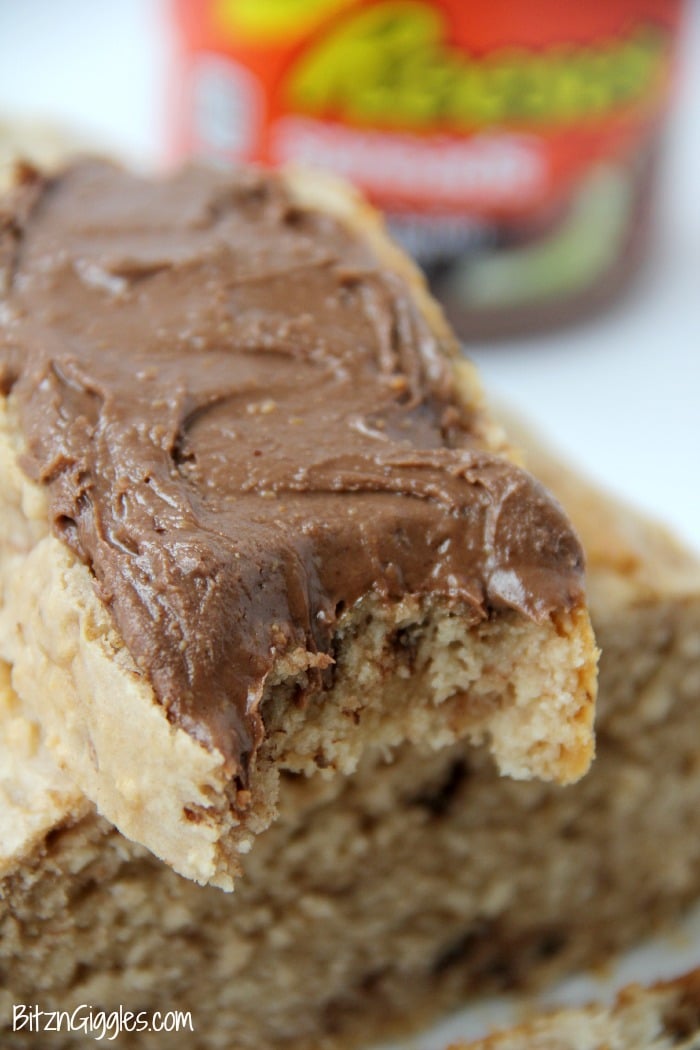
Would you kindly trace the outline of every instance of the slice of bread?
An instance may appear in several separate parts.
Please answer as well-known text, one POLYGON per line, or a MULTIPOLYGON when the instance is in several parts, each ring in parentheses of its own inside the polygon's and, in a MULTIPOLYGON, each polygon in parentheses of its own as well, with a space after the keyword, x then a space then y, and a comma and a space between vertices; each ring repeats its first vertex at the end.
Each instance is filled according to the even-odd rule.
MULTIPOLYGON (((509 463, 500 429, 483 413, 479 388, 414 267, 387 239, 377 215, 344 185, 305 173, 273 177, 185 171, 157 187, 99 162, 82 162, 49 179, 25 169, 0 218, 0 256, 6 286, 0 310, 0 362, 6 396, 0 402, 0 655, 12 666, 13 686, 59 765, 112 823, 188 877, 229 889, 254 838, 276 818, 280 775, 350 775, 366 756, 371 763, 407 743, 434 749, 485 739, 502 773, 570 782, 583 775, 591 759, 596 653, 580 583, 581 549, 562 513, 533 479, 509 463), (202 410, 180 372, 168 372, 167 396, 146 395, 139 415, 89 371, 114 368, 132 352, 139 358, 127 392, 148 388, 174 343, 190 339, 203 375, 214 354, 234 357, 236 342, 201 351, 200 321, 231 295, 232 271, 255 259, 262 228, 246 218, 244 239, 235 234, 241 200, 262 215, 284 213, 279 266, 301 262, 333 277, 333 288, 314 301, 279 303, 285 281, 277 277, 275 297, 259 303, 257 276, 238 272, 236 317, 248 317, 246 359, 269 359, 265 384, 273 385, 289 346, 326 367, 354 314, 376 328, 378 361, 368 392, 384 384, 392 417, 418 428, 413 445, 379 421, 372 440, 379 451, 364 482, 339 454, 330 476, 325 464, 287 462, 285 441, 262 441, 247 463, 245 534, 276 531, 301 485, 345 489, 332 514, 357 512, 349 550, 372 551, 381 575, 358 594, 353 590, 354 554, 341 566, 342 543, 321 557, 337 517, 299 523, 294 544, 264 551, 265 577, 246 553, 236 566, 238 535, 222 535, 209 513, 217 498, 205 476, 195 486, 182 428, 171 438, 158 413, 171 394, 189 421, 202 410), (442 564, 461 543, 486 573, 483 581, 468 558, 450 575, 442 564), (380 506, 366 500, 376 489, 394 524, 375 537, 372 521, 380 506), (320 566, 338 578, 333 601, 314 580, 320 566), (402 558, 412 556, 430 585, 412 586, 402 558), (442 508, 428 529, 414 525, 417 506, 442 508), (314 345, 301 338, 318 313, 326 326, 314 345), (146 521, 144 536, 123 535, 129 514, 146 521), (167 291, 170 329, 155 316, 167 291), (389 303, 390 331, 375 320, 382 303, 389 303), (310 625, 286 616, 293 598, 310 625), (410 363, 385 365, 398 345, 410 363), (259 611, 264 588, 274 594, 268 612, 259 611), (342 244, 336 257, 322 255, 334 237, 342 244), (187 591, 197 587, 198 600, 183 613, 187 591), (202 504, 209 515, 206 527, 191 509, 202 504), (164 452, 173 462, 154 482, 164 452), (114 458, 128 437, 130 460, 114 458), (109 324, 127 324, 121 343, 109 324), (143 356, 154 339, 162 356, 143 356), (279 445, 280 467, 266 463, 279 445), (100 448, 99 470, 89 459, 100 448)), ((253 397, 227 425, 227 453, 235 463, 242 431, 273 416, 278 402, 253 397)), ((356 432, 367 445, 371 419, 343 418, 349 456, 356 432)), ((323 420, 328 404, 309 395, 307 416, 323 420)))
MULTIPOLYGON (((700 744, 700 564, 662 529, 612 500, 539 452, 537 459, 555 490, 572 490, 571 510, 588 551, 592 613, 602 648, 597 758, 589 774, 570 788, 499 777, 487 750, 457 743, 434 753, 406 744, 387 762, 367 752, 355 773, 328 779, 282 774, 279 819, 255 842, 233 896, 189 882, 113 829, 53 767, 39 733, 25 722, 5 676, 0 739, 23 742, 21 755, 0 747, 0 834, 2 878, 0 882, 0 1044, 8 1050, 46 1045, 35 1035, 9 1030, 15 1001, 64 1011, 88 1002, 105 1009, 191 1010, 197 1032, 168 1033, 168 1046, 209 1050, 325 1050, 372 1043, 392 1031, 409 1031, 480 991, 532 988, 574 969, 597 964, 673 919, 700 894, 700 744), (597 512, 575 517, 588 504, 597 512)), ((118 1044, 130 1050, 161 1050, 163 1035, 122 1036, 118 1044)), ((51 1050, 84 1047, 79 1035, 52 1036, 51 1050)))
POLYGON ((700 969, 673 980, 660 982, 649 987, 634 984, 622 990, 612 1006, 597 1004, 575 1009, 564 1009, 545 1014, 511 1030, 497 1033, 478 1041, 456 1045, 450 1050, 697 1050, 700 1045, 700 969))

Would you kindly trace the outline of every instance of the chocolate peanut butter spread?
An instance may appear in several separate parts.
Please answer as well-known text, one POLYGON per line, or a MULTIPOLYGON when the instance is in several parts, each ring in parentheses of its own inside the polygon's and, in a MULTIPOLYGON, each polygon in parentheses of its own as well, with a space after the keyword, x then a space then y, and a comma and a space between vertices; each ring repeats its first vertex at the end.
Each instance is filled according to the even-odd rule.
POLYGON ((26 444, 22 467, 48 490, 53 529, 91 569, 97 590, 135 661, 173 721, 227 757, 231 771, 241 776, 264 733, 258 708, 266 675, 277 658, 300 647, 328 655, 339 614, 369 592, 382 599, 438 594, 476 622, 497 610, 514 609, 539 622, 581 600, 582 551, 562 512, 533 478, 480 446, 476 424, 459 405, 449 356, 417 309, 405 280, 382 267, 366 242, 328 214, 299 208, 279 178, 245 171, 233 175, 190 167, 164 182, 145 181, 106 163, 84 161, 51 179, 28 172, 0 216, 0 381, 17 402, 26 444))

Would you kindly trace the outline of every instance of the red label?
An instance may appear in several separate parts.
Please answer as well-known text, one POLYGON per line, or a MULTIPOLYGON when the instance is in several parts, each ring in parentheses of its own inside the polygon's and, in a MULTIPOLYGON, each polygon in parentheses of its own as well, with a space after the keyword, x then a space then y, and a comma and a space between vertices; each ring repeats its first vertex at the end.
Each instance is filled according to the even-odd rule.
POLYGON ((624 160, 649 141, 666 105, 681 0, 610 0, 568 5, 557 0, 492 0, 488 3, 446 0, 177 0, 176 6, 183 33, 183 89, 178 144, 180 151, 267 164, 298 162, 328 168, 352 179, 380 206, 390 211, 435 214, 469 213, 480 218, 518 218, 562 200, 589 169, 603 159, 624 160))

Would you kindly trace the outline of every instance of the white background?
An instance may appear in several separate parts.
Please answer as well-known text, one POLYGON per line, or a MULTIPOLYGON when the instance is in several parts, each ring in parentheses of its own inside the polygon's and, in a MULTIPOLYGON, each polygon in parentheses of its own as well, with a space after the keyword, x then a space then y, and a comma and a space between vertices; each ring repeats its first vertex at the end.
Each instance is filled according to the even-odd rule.
MULTIPOLYGON (((700 3, 691 0, 661 199, 657 241, 649 266, 631 295, 615 309, 587 324, 543 337, 513 340, 496 346, 470 347, 489 389, 535 420, 568 456, 605 484, 665 520, 700 550, 700 3)), ((123 152, 140 163, 161 164, 165 158, 166 118, 172 73, 167 3, 156 0, 0 0, 0 115, 53 117, 82 132, 87 140, 123 152)), ((639 976, 666 974, 700 958, 700 916, 686 926, 685 938, 630 955, 608 979, 608 985, 639 976)), ((501 1015, 499 1006, 488 1002, 419 1042, 421 1050, 444 1047, 447 1037, 480 1032, 485 1022, 501 1015)), ((592 994, 596 982, 592 978, 568 983, 562 994, 592 994)))

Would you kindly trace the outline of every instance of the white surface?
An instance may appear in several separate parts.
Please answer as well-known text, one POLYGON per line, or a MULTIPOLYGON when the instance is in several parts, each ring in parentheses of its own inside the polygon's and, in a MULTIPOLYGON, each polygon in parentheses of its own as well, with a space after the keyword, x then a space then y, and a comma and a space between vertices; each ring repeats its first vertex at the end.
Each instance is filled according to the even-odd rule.
MULTIPOLYGON (((700 550, 700 60, 700 4, 691 0, 691 15, 664 184, 658 247, 648 272, 631 297, 609 314, 575 330, 470 351, 479 363, 488 388, 530 416, 573 460, 614 489, 669 522, 700 550)), ((106 145, 149 163, 159 163, 165 153, 169 42, 165 7, 153 0, 0 0, 0 112, 58 118, 106 145)), ((568 982, 548 999, 586 999, 631 979, 663 976, 700 962, 700 913, 686 924, 683 935, 628 955, 604 982, 590 977, 568 982)), ((488 1000, 412 1044, 423 1050, 442 1050, 450 1037, 474 1036, 505 1016, 502 1004, 488 1000)))
POLYGON ((75 128, 84 138, 151 162, 162 155, 165 135, 170 46, 167 0, 37 0, 0 0, 0 113, 51 118, 75 128))

